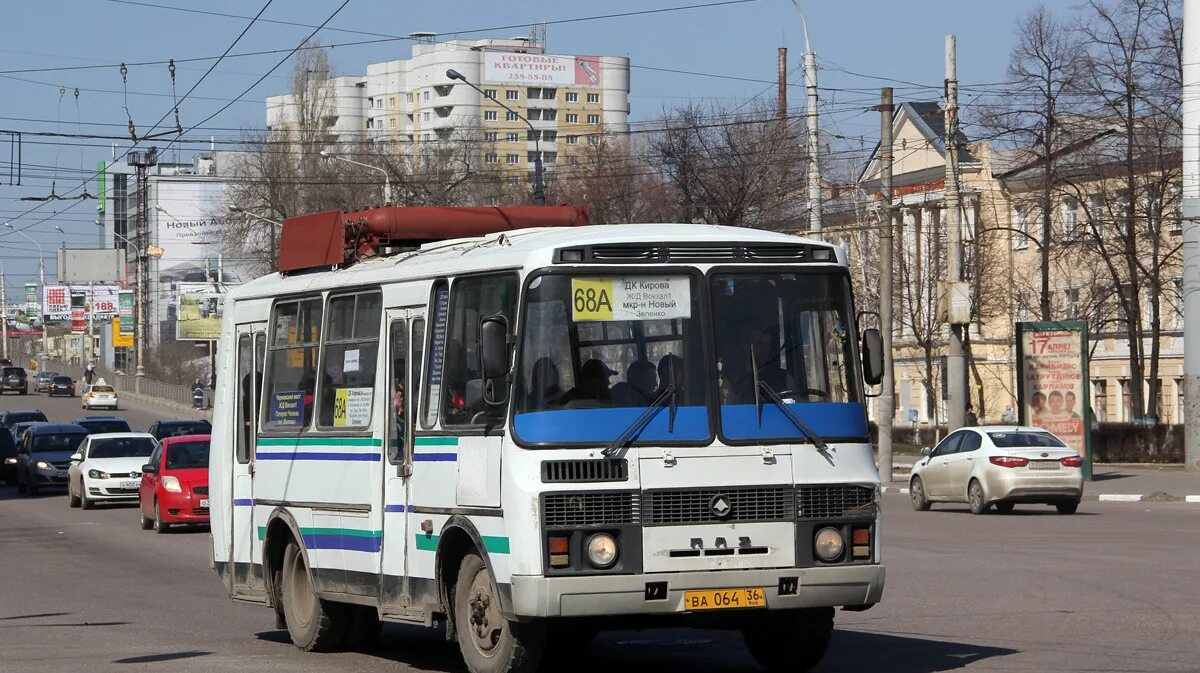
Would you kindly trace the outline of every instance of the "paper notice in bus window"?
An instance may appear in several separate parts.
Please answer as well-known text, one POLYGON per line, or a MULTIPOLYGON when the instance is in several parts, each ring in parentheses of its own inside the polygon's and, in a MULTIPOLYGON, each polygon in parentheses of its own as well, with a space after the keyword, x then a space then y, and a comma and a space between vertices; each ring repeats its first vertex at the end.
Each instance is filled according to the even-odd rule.
POLYGON ((572 321, 638 321, 689 318, 691 313, 690 281, 687 276, 634 276, 617 278, 598 278, 584 277, 572 279, 572 321))
POLYGON ((335 392, 333 425, 337 427, 350 426, 354 427, 368 425, 370 420, 371 404, 373 397, 373 388, 366 387, 362 388, 339 388, 335 392))
POLYGON ((343 368, 343 372, 346 373, 358 372, 360 368, 360 349, 345 350, 343 368))
POLYGON ((286 391, 284 392, 275 392, 272 397, 268 415, 268 423, 277 427, 299 427, 303 425, 305 402, 305 391, 286 391))

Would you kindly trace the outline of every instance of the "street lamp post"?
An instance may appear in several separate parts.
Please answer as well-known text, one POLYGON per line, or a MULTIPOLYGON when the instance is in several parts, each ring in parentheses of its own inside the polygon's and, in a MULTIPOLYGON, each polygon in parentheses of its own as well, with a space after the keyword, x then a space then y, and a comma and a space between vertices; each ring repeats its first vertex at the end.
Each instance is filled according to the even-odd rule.
MULTIPOLYGON (((535 204, 540 206, 545 205, 545 192, 543 178, 543 171, 542 154, 540 150, 540 133, 525 116, 514 110, 496 98, 492 100, 509 112, 513 113, 529 127, 535 143, 535 157, 534 198, 535 204)), ((445 74, 449 79, 461 81, 479 93, 486 98, 486 93, 473 83, 468 80, 459 71, 452 69, 448 69, 445 74)))
POLYGON ((329 151, 323 149, 319 153, 322 158, 329 160, 336 160, 383 173, 384 179, 384 199, 385 203, 389 204, 393 202, 393 195, 388 171, 382 168, 354 160, 338 156, 329 151))
MULTIPOLYGON (((277 269, 278 266, 278 238, 274 230, 277 229, 281 232, 283 226, 282 222, 263 216, 257 214, 235 205, 229 205, 227 209, 230 214, 243 214, 253 219, 272 225, 273 229, 271 235, 274 249, 274 258, 277 269)), ((385 182, 385 190, 389 184, 385 182)))
POLYGON ((49 356, 48 337, 48 331, 45 316, 45 308, 44 304, 45 294, 45 277, 44 252, 41 244, 23 231, 24 230, 14 228, 11 222, 6 222, 3 226, 23 236, 36 245, 39 251, 39 281, 41 296, 39 303, 42 307, 40 319, 41 319, 43 335, 42 340, 42 354, 40 368, 44 371, 49 356))

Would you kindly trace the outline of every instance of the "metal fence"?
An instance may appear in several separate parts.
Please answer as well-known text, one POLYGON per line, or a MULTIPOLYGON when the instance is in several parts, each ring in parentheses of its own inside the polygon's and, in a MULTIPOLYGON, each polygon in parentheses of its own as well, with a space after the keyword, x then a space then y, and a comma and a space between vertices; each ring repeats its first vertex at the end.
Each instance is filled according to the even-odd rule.
MULTIPOLYGON (((131 374, 109 370, 99 366, 95 367, 96 380, 102 378, 119 391, 125 391, 179 403, 188 406, 193 404, 191 386, 160 382, 144 377, 139 378, 131 374)), ((82 385, 84 377, 84 368, 77 364, 52 360, 46 363, 46 369, 74 378, 82 385)))

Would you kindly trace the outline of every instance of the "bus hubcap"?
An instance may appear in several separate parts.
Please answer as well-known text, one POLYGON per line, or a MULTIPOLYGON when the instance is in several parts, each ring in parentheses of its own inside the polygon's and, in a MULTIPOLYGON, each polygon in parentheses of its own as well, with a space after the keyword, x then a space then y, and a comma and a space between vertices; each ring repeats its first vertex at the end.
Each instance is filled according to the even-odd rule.
POLYGON ((485 571, 481 571, 475 577, 472 583, 468 604, 469 610, 468 619, 477 649, 484 655, 491 655, 498 645, 502 632, 503 619, 498 612, 492 595, 490 579, 485 571))

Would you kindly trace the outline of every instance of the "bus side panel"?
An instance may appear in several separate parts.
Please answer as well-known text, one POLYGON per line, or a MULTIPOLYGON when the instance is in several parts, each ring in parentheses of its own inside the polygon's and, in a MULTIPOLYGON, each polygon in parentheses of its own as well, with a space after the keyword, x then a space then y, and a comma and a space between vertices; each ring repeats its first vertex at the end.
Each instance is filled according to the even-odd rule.
POLYGON ((211 503, 210 512, 210 524, 213 559, 216 567, 226 581, 227 590, 232 591, 232 584, 224 575, 233 571, 229 566, 232 535, 233 507, 230 478, 234 456, 236 424, 231 413, 236 408, 233 370, 236 351, 233 320, 227 318, 221 325, 221 336, 217 353, 217 374, 211 437, 209 495, 211 503))

